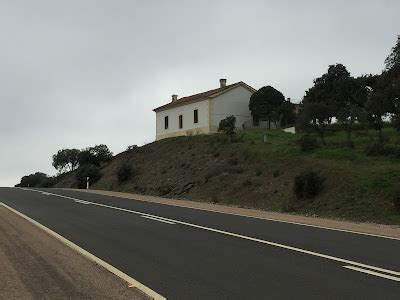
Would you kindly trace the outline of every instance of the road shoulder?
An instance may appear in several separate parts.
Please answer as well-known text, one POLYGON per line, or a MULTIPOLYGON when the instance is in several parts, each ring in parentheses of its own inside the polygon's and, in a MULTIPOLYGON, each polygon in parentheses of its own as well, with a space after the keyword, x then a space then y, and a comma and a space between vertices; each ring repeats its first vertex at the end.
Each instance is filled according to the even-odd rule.
POLYGON ((129 288, 127 283, 94 262, 88 259, 20 216, 0 204, 0 299, 45 299, 76 298, 95 299, 99 298, 106 299, 150 299, 136 288, 129 288))
POLYGON ((169 205, 216 212, 243 216, 271 220, 279 222, 293 223, 308 226, 358 233, 376 236, 380 236, 397 239, 400 239, 400 226, 375 224, 373 223, 360 223, 322 218, 265 211, 253 209, 243 208, 200 202, 185 200, 171 199, 153 196, 128 193, 98 190, 64 189, 67 190, 72 190, 122 198, 169 205))

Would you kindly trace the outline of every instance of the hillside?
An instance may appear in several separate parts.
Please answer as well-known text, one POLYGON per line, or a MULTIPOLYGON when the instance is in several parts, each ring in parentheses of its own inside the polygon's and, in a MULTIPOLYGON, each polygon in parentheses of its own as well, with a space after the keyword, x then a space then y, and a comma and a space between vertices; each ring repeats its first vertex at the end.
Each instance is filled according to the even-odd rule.
MULTIPOLYGON (((365 149, 370 141, 369 136, 363 131, 355 131, 353 138, 355 148, 349 148, 344 145, 345 133, 332 130, 327 138, 327 145, 308 153, 302 152, 297 142, 300 136, 278 131, 268 131, 267 143, 263 143, 263 130, 247 131, 235 142, 228 141, 224 136, 219 134, 166 139, 124 152, 114 157, 112 161, 101 167, 102 177, 90 188, 154 195, 175 198, 181 198, 276 211, 280 211, 352 220, 392 224, 400 224, 400 214, 393 205, 393 195, 399 190, 400 178, 400 157, 367 156, 365 149), (297 200, 293 192, 294 177, 310 168, 318 172, 325 178, 322 192, 313 199, 297 200), (118 181, 117 171, 125 164, 132 166, 134 171, 130 179, 122 183, 118 181)), ((74 172, 63 176, 57 187, 78 187, 74 172)), ((393 129, 387 127, 383 132, 395 146, 400 144, 400 134, 393 129)))

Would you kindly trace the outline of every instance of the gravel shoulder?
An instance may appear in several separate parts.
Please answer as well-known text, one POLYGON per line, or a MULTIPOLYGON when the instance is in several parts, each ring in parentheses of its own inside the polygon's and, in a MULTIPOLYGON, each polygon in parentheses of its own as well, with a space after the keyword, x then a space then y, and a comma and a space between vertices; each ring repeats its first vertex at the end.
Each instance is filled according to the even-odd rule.
POLYGON ((149 299, 135 288, 129 288, 127 283, 75 251, 21 217, 0 205, 0 299, 121 299, 149 299))
POLYGON ((94 193, 103 195, 119 197, 128 199, 151 202, 169 205, 178 206, 224 213, 233 214, 279 221, 296 223, 347 231, 351 231, 373 235, 377 235, 400 239, 400 226, 396 225, 385 225, 370 223, 361 223, 323 218, 289 214, 251 209, 207 203, 185 200, 171 199, 153 196, 101 190, 93 190, 71 189, 76 191, 94 193))

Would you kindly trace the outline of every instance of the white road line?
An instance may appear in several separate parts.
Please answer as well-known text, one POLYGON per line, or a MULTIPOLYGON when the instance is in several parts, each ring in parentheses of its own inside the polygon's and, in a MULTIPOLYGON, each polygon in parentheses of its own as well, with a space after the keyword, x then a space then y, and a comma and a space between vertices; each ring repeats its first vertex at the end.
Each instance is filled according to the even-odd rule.
POLYGON ((176 223, 169 221, 164 220, 159 218, 152 217, 150 216, 142 215, 141 217, 157 221, 173 225, 177 224, 176 223))
POLYGON ((9 210, 18 215, 39 228, 43 230, 48 234, 54 237, 60 241, 67 246, 71 248, 87 258, 92 261, 104 268, 118 277, 124 281, 128 283, 128 287, 136 287, 144 293, 153 299, 158 300, 165 300, 166 298, 157 293, 133 278, 111 265, 97 257, 55 232, 29 217, 12 208, 1 202, 0 204, 9 210))
MULTIPOLYGON (((172 219, 162 217, 155 215, 147 214, 136 211, 93 202, 88 201, 90 204, 98 206, 131 213, 143 216, 147 216, 168 221, 179 224, 221 234, 264 244, 280 248, 313 256, 322 258, 333 261, 339 262, 345 264, 385 273, 390 274, 397 276, 400 276, 400 272, 395 271, 378 267, 357 262, 328 255, 323 254, 316 252, 303 249, 282 244, 274 242, 243 235, 230 232, 190 223, 172 219)), ((50 193, 51 195, 63 198, 74 200, 82 200, 75 198, 66 196, 52 193, 50 193)), ((33 190, 32 191, 40 192, 41 191, 33 190)))
POLYGON ((89 205, 92 203, 82 200, 73 200, 76 202, 82 204, 89 205))
MULTIPOLYGON (((130 200, 139 201, 150 203, 155 203, 163 205, 181 207, 189 209, 206 211, 230 215, 239 216, 243 217, 264 220, 274 222, 283 223, 302 226, 322 229, 327 230, 335 231, 368 236, 387 239, 396 240, 400 240, 400 238, 382 235, 351 230, 337 228, 327 227, 326 226, 309 224, 292 221, 282 220, 271 218, 256 216, 245 214, 229 212, 221 211, 217 209, 194 207, 182 204, 168 203, 157 201, 138 200, 114 195, 108 195, 97 193, 92 193, 92 194, 104 196, 130 200)), ((34 191, 38 192, 38 190, 18 187, 16 188, 34 191)))
POLYGON ((371 275, 380 277, 391 280, 400 282, 400 278, 376 272, 360 268, 352 266, 345 265, 347 266, 343 266, 344 268, 360 272, 371 275))

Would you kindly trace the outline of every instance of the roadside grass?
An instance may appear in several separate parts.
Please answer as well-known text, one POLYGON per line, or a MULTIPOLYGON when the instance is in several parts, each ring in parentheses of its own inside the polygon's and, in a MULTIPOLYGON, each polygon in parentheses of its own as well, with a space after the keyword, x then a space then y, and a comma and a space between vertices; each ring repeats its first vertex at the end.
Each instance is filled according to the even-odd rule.
MULTIPOLYGON (((395 209, 393 202, 393 195, 400 182, 400 159, 387 156, 368 156, 365 149, 372 140, 378 140, 378 133, 372 130, 367 133, 361 130, 354 131, 352 135, 353 147, 349 147, 346 133, 333 125, 327 134, 325 146, 318 137, 319 148, 309 152, 302 152, 297 142, 302 134, 293 134, 280 131, 248 130, 238 133, 233 143, 224 134, 203 135, 165 139, 119 154, 108 164, 102 168, 103 176, 92 188, 147 194, 174 198, 178 198, 269 210, 342 219, 390 224, 400 224, 400 212, 395 209), (294 177, 307 170, 315 170, 326 178, 322 192, 313 199, 297 201, 293 194, 294 177), (122 165, 131 166, 135 171, 135 176, 123 182, 118 181, 117 174, 122 165), (264 133, 267 138, 264 144, 264 133)), ((400 133, 392 128, 384 128, 383 133, 390 144, 400 145, 400 133)), ((73 173, 62 180, 58 186, 71 185, 73 173)))

